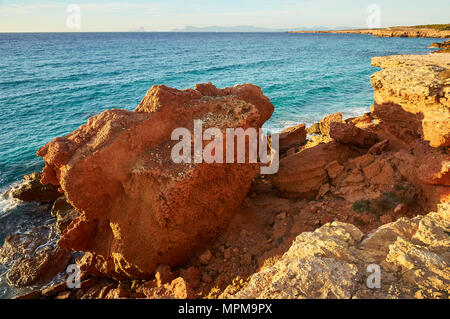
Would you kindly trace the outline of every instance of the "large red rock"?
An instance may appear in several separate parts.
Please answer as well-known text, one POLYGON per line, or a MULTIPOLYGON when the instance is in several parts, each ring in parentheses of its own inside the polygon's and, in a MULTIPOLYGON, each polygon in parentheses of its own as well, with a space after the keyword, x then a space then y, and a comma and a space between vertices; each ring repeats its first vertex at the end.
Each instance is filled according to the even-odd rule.
POLYGON ((209 83, 182 91, 164 86, 153 86, 134 112, 115 109, 106 111, 89 119, 88 123, 64 137, 56 138, 36 152, 46 161, 42 182, 60 185, 69 203, 82 214, 62 234, 59 245, 75 251, 87 251, 85 262, 90 260, 89 270, 109 276, 143 278, 149 277, 157 265, 175 266, 182 263, 216 237, 227 224, 245 197, 259 166, 248 162, 240 164, 174 163, 171 158, 171 149, 178 141, 171 141, 172 131, 176 128, 186 128, 193 132, 194 120, 203 120, 203 130, 215 126, 225 133, 225 128, 259 128, 272 114, 273 106, 260 88, 250 84, 240 85, 220 90, 209 83))

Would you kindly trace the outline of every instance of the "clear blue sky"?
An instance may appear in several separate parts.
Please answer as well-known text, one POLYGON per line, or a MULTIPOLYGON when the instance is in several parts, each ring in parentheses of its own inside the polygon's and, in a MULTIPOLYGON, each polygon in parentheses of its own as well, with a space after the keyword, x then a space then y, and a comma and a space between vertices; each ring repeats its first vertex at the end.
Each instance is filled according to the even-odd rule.
POLYGON ((450 0, 444 0, 327 0, 239 0, 182 0, 150 1, 130 0, 125 3, 117 1, 91 0, 93 1, 79 0, 62 1, 58 0, 0 0, 0 32, 6 32, 97 31, 127 31, 141 27, 149 31, 165 31, 186 26, 224 26, 251 25, 260 27, 287 28, 322 26, 333 27, 349 26, 354 27, 366 27, 366 21, 369 14, 366 10, 369 4, 374 3, 381 9, 381 26, 428 24, 433 23, 450 23, 450 0), (78 30, 68 29, 66 22, 69 15, 66 11, 68 4, 78 4, 81 9, 81 28, 78 30))

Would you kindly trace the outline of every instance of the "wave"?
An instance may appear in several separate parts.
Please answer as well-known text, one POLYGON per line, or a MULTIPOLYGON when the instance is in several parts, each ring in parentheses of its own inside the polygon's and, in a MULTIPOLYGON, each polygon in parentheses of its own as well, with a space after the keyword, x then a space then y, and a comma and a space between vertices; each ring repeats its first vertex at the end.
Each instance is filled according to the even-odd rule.
POLYGON ((308 95, 312 95, 316 94, 329 93, 337 91, 333 88, 328 86, 322 86, 320 87, 316 87, 308 90, 303 94, 308 95))
POLYGON ((25 84, 27 83, 36 82, 36 79, 26 79, 22 80, 16 80, 6 81, 0 82, 0 85, 10 85, 25 84))
MULTIPOLYGON (((10 213, 22 202, 17 199, 13 198, 7 191, 9 187, 1 190, 0 194, 0 217, 4 217, 10 214, 10 213)), ((21 182, 17 182, 13 184, 12 183, 11 187, 20 183, 21 182)))
POLYGON ((190 74, 194 73, 195 74, 201 72, 210 72, 227 70, 240 68, 243 67, 247 67, 262 66, 273 63, 287 60, 283 58, 283 59, 261 60, 261 61, 242 63, 235 63, 226 65, 210 67, 194 69, 186 70, 178 72, 176 73, 181 74, 190 74))
POLYGON ((360 116, 370 111, 370 108, 368 107, 356 107, 354 108, 348 109, 344 109, 344 110, 340 112, 343 114, 343 119, 353 117, 360 116))

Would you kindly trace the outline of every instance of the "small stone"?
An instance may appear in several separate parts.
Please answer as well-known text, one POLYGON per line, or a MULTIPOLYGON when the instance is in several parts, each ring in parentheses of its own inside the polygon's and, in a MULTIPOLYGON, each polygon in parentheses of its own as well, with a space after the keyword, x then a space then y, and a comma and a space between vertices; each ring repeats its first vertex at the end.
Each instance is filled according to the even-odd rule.
POLYGON ((333 216, 327 214, 327 215, 322 216, 321 220, 321 224, 324 225, 331 222, 333 220, 333 216))
POLYGON ((224 254, 224 258, 226 259, 230 259, 231 257, 231 249, 229 248, 227 249, 225 249, 224 254))
POLYGON ((67 283, 65 282, 61 282, 61 283, 51 286, 43 290, 42 291, 42 295, 46 297, 49 297, 57 294, 67 289, 67 283))
POLYGON ((58 294, 55 298, 56 299, 68 299, 70 297, 71 293, 70 291, 63 291, 59 293, 58 294))
POLYGON ((191 299, 195 297, 194 293, 192 290, 183 278, 180 277, 176 279, 170 284, 166 284, 168 290, 173 291, 173 293, 176 299, 191 299))
POLYGON ((367 212, 365 212, 361 214, 360 218, 365 224, 369 224, 373 222, 374 222, 375 219, 373 215, 372 215, 367 212))
POLYGON ((205 265, 208 264, 212 257, 212 254, 210 250, 206 250, 199 258, 200 262, 205 265))
POLYGON ((393 216, 389 215, 390 214, 387 214, 380 216, 380 222, 384 224, 387 224, 393 222, 394 220, 393 216))
POLYGON ((324 184, 320 187, 317 196, 316 194, 316 199, 320 199, 321 198, 325 195, 330 191, 330 184, 326 183, 327 184, 324 184))
POLYGON ((17 287, 26 287, 31 286, 34 284, 38 284, 42 285, 47 283, 55 276, 59 273, 64 271, 72 258, 70 254, 67 250, 58 248, 54 249, 49 246, 42 249, 34 256, 24 256, 17 259, 13 265, 8 271, 6 277, 10 285, 17 287))
POLYGON ((321 226, 321 221, 318 219, 317 219, 313 221, 312 224, 314 227, 318 227, 321 226))
POLYGON ((408 208, 406 204, 399 204, 395 207, 394 212, 397 215, 403 215, 407 213, 408 212, 408 208))
POLYGON ((195 267, 189 267, 186 272, 186 280, 188 281, 190 286, 195 289, 200 286, 200 282, 201 274, 199 269, 195 267))
POLYGON ((338 161, 333 161, 329 163, 325 168, 327 172, 329 177, 333 179, 337 177, 344 169, 344 165, 343 167, 338 161))
POLYGON ((206 283, 210 283, 212 282, 212 278, 206 273, 203 273, 202 277, 202 281, 206 283))
POLYGON ((170 266, 166 265, 160 265, 156 268, 155 272, 155 276, 158 288, 165 284, 171 282, 175 277, 171 271, 171 270, 170 266))
POLYGON ((248 235, 249 234, 248 231, 247 231, 244 229, 243 229, 240 234, 241 237, 244 237, 248 235))
POLYGON ((241 258, 240 262, 242 266, 247 266, 251 265, 252 261, 252 255, 250 254, 244 254, 241 258))
POLYGON ((56 225, 59 233, 63 233, 73 220, 79 216, 78 212, 69 204, 64 196, 62 196, 55 201, 52 207, 51 213, 55 218, 56 216, 57 220, 56 225))

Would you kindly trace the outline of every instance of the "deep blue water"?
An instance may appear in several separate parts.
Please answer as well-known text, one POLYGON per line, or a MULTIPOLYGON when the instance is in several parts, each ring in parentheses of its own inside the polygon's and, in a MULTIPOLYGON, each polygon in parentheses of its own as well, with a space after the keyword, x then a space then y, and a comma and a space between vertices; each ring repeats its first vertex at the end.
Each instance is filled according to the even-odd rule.
POLYGON ((368 77, 377 70, 369 65, 373 56, 409 53, 425 53, 430 51, 427 47, 434 39, 375 38, 367 35, 355 35, 263 33, 61 33, 57 34, 0 34, 0 189, 19 179, 25 174, 43 167, 42 160, 34 155, 37 149, 55 137, 71 132, 93 115, 109 108, 134 109, 151 86, 155 84, 164 84, 178 88, 190 88, 196 83, 211 81, 219 87, 230 86, 239 83, 250 82, 259 86, 275 105, 276 111, 266 127, 284 127, 289 124, 301 122, 312 123, 328 113, 343 111, 347 116, 367 110, 372 102, 372 90, 368 77))

